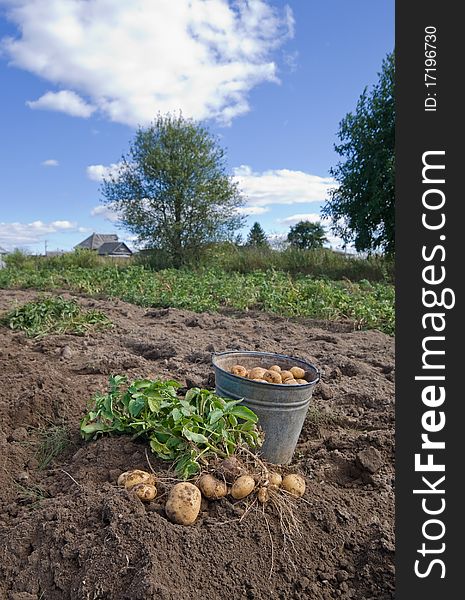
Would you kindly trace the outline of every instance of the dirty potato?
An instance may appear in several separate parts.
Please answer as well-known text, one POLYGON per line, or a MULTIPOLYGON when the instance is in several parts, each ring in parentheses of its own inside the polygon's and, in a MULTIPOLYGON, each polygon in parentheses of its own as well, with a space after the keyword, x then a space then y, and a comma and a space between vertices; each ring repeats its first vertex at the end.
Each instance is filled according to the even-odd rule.
POLYGON ((290 379, 286 379, 283 383, 287 385, 299 385, 295 379, 291 378, 290 379))
POLYGON ((281 373, 281 367, 277 365, 274 365, 272 366, 267 370, 271 371, 275 371, 279 373, 281 373))
POLYGON ((261 367, 253 367, 249 372, 248 377, 251 379, 262 379, 264 374, 266 371, 266 369, 261 367))
POLYGON ((308 381, 304 379, 299 379, 301 378, 295 380, 300 384, 303 385, 308 383, 308 381))
POLYGON ((157 495, 157 491, 156 486, 144 483, 139 483, 131 488, 130 491, 136 495, 140 500, 144 502, 148 502, 154 499, 157 495))
POLYGON ((251 476, 247 475, 243 475, 236 480, 232 486, 231 491, 231 495, 236 499, 242 499, 246 497, 254 490, 255 486, 255 480, 251 476))
POLYGON ((268 477, 269 483, 270 488, 275 489, 280 487, 282 483, 282 477, 280 473, 274 472, 270 472, 268 477))
POLYGON ((284 477, 282 481, 282 488, 293 496, 299 498, 305 493, 306 484, 304 479, 302 476, 295 474, 289 474, 284 477))
POLYGON ((282 382, 284 383, 287 379, 294 379, 294 378, 293 374, 290 371, 286 370, 282 370, 281 373, 282 382))
POLYGON ((190 525, 194 523, 199 513, 201 505, 201 491, 194 485, 187 482, 183 482, 175 485, 170 492, 165 507, 165 512, 169 520, 177 524, 186 525, 190 525))
POLYGON ((214 500, 222 498, 227 495, 227 491, 228 491, 226 482, 218 479, 212 475, 206 474, 202 475, 198 482, 198 485, 202 493, 207 499, 214 500))
POLYGON ((269 383, 278 384, 282 383, 282 379, 280 373, 279 373, 275 371, 267 370, 263 375, 263 380, 268 382, 269 383))
POLYGON ((136 485, 141 483, 145 483, 150 485, 154 485, 156 483, 156 479, 154 475, 142 470, 136 469, 122 473, 119 477, 117 481, 118 485, 123 486, 127 489, 129 489, 136 485))
POLYGON ((290 371, 295 379, 303 379, 305 376, 305 370, 299 367, 295 366, 291 368, 290 371))
POLYGON ((226 480, 227 483, 233 483, 236 479, 242 475, 246 474, 245 468, 241 461, 235 456, 230 456, 230 457, 223 459, 216 468, 216 472, 219 477, 226 480))
POLYGON ((248 377, 248 371, 244 366, 240 365, 235 365, 231 368, 230 372, 235 375, 243 377, 248 377))
POLYGON ((260 487, 257 496, 258 501, 263 504, 266 503, 269 499, 269 491, 267 487, 260 487))

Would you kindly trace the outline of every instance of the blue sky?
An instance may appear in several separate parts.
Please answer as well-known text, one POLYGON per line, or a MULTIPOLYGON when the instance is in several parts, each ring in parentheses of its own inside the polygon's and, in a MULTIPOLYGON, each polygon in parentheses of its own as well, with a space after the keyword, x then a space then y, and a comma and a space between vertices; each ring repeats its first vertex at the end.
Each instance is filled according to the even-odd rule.
POLYGON ((248 227, 257 219, 269 234, 283 235, 301 217, 316 220, 331 183, 329 169, 339 160, 334 148, 339 121, 354 108, 362 89, 376 82, 383 58, 394 46, 394 0, 328 0, 248 1, 239 13, 228 0, 126 0, 122 3, 106 0, 0 0, 0 77, 2 93, 0 164, 0 245, 8 249, 19 247, 35 252, 43 251, 45 239, 49 249, 69 249, 93 231, 105 233, 117 231, 122 239, 131 240, 115 223, 115 216, 100 205, 99 178, 126 152, 137 125, 148 124, 157 111, 182 110, 184 115, 205 121, 227 149, 229 168, 239 182, 247 201, 248 227))

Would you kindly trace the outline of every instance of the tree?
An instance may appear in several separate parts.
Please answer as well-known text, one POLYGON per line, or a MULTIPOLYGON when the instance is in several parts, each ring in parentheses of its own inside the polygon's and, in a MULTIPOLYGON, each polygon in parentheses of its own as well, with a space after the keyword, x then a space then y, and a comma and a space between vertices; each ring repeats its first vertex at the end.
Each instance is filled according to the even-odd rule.
POLYGON ((270 246, 266 235, 261 225, 256 221, 251 228, 247 238, 246 246, 264 248, 269 248, 270 246))
POLYGON ((388 55, 383 62, 379 80, 370 93, 365 89, 358 101, 355 114, 349 113, 340 124, 338 135, 341 143, 335 146, 336 153, 345 158, 345 162, 340 162, 330 172, 339 184, 337 188, 331 191, 329 199, 321 213, 333 219, 333 231, 346 242, 353 242, 357 251, 382 251, 388 254, 394 253, 395 246, 394 229, 394 150, 395 128, 394 79, 394 53, 388 55))
POLYGON ((224 151, 207 129, 195 122, 182 116, 158 115, 154 123, 146 129, 139 128, 127 154, 123 156, 116 172, 105 177, 102 187, 104 203, 117 213, 121 226, 136 235, 139 243, 147 248, 166 250, 176 268, 197 257, 204 246, 208 243, 231 239, 235 231, 243 225, 244 219, 236 210, 243 205, 243 200, 236 184, 226 172, 224 151))
POLYGON ((317 222, 316 223, 308 221, 300 221, 290 229, 287 239, 291 246, 301 249, 310 249, 321 248, 327 240, 325 236, 325 231, 321 223, 317 222))

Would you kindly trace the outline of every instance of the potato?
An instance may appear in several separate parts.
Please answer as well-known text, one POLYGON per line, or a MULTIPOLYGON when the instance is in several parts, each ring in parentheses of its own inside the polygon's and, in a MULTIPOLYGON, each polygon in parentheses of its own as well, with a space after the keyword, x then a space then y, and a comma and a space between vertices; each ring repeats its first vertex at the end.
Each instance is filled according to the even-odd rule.
POLYGON ((261 367, 253 367, 249 372, 248 377, 251 379, 262 379, 263 375, 266 371, 266 369, 261 367))
POLYGON ((299 367, 295 366, 290 369, 290 371, 295 379, 303 379, 305 376, 305 370, 299 367))
POLYGON ((303 379, 302 379, 298 378, 300 379, 296 379, 297 383, 301 384, 302 385, 310 383, 307 380, 303 379))
POLYGON ((233 483, 236 479, 242 475, 246 474, 246 471, 241 461, 235 456, 230 456, 220 462, 216 469, 216 473, 218 474, 220 478, 224 478, 228 483, 233 483))
MULTIPOLYGON (((136 485, 143 483, 150 485, 154 485, 156 482, 155 476, 145 471, 135 469, 126 473, 124 479, 124 486, 126 489, 130 489, 136 485)), ((122 478, 122 476, 119 477, 122 478)))
POLYGON ((210 474, 206 474, 201 476, 199 480, 198 485, 203 495, 210 500, 214 500, 225 497, 227 493, 227 486, 225 482, 216 478, 210 474))
POLYGON ((187 482, 183 482, 175 485, 170 492, 165 507, 165 512, 170 521, 177 524, 186 525, 190 525, 194 523, 200 511, 202 497, 199 488, 192 484, 187 482))
POLYGON ((284 384, 291 385, 299 385, 295 379, 291 378, 290 379, 286 379, 284 382, 284 384))
POLYGON ((256 379, 252 379, 252 381, 256 381, 262 383, 268 383, 268 382, 262 379, 254 378, 256 379))
POLYGON ((126 479, 130 472, 131 471, 127 471, 122 473, 121 473, 118 478, 117 481, 118 486, 124 487, 126 479))
POLYGON ((282 489, 283 489, 295 497, 300 498, 304 494, 306 486, 304 478, 302 476, 295 474, 289 474, 284 477, 282 481, 282 489))
POLYGON ((258 501, 263 504, 266 503, 269 499, 269 492, 267 487, 260 487, 257 496, 258 501))
POLYGON ((243 475, 236 480, 232 486, 231 491, 231 495, 236 499, 242 499, 246 497, 254 490, 255 486, 255 481, 251 476, 247 475, 243 475))
POLYGON ((119 486, 126 487, 126 483, 129 478, 130 483, 129 488, 140 483, 147 483, 151 485, 154 485, 156 481, 155 476, 145 471, 136 469, 134 470, 128 471, 121 473, 118 478, 117 483, 119 486))
POLYGON ((282 383, 282 381, 280 373, 273 371, 268 370, 264 373, 262 378, 269 383, 278 384, 282 383))
POLYGON ((282 483, 282 475, 276 472, 270 472, 268 477, 269 481, 269 484, 272 489, 275 489, 280 487, 282 483))
POLYGON ((275 371, 279 373, 281 372, 281 367, 277 365, 274 365, 272 366, 267 370, 271 371, 275 371))
POLYGON ((247 377, 248 376, 248 372, 247 370, 244 366, 240 365, 236 365, 231 368, 230 372, 235 375, 243 377, 247 377))
POLYGON ((157 496, 157 491, 156 486, 144 483, 140 483, 130 488, 131 493, 134 493, 141 501, 146 502, 153 500, 157 496))
POLYGON ((281 376, 283 384, 286 380, 287 379, 294 379, 294 377, 292 373, 290 371, 284 370, 285 371, 281 371, 281 376))

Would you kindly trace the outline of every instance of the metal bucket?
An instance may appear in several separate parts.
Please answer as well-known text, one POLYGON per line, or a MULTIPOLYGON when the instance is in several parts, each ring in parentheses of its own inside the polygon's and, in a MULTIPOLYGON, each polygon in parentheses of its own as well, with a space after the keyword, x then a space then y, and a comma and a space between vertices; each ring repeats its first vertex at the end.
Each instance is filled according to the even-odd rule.
POLYGON ((259 422, 265 433, 265 441, 261 449, 262 456, 268 461, 275 464, 290 464, 308 410, 314 387, 320 379, 319 371, 315 366, 301 359, 279 354, 247 351, 213 353, 212 361, 215 373, 216 393, 220 396, 233 399, 243 399, 243 403, 257 414, 259 422), (268 367, 276 364, 284 370, 294 366, 301 366, 305 371, 309 383, 300 385, 270 384, 250 380, 230 373, 230 369, 238 363, 248 369, 258 366, 268 367))

